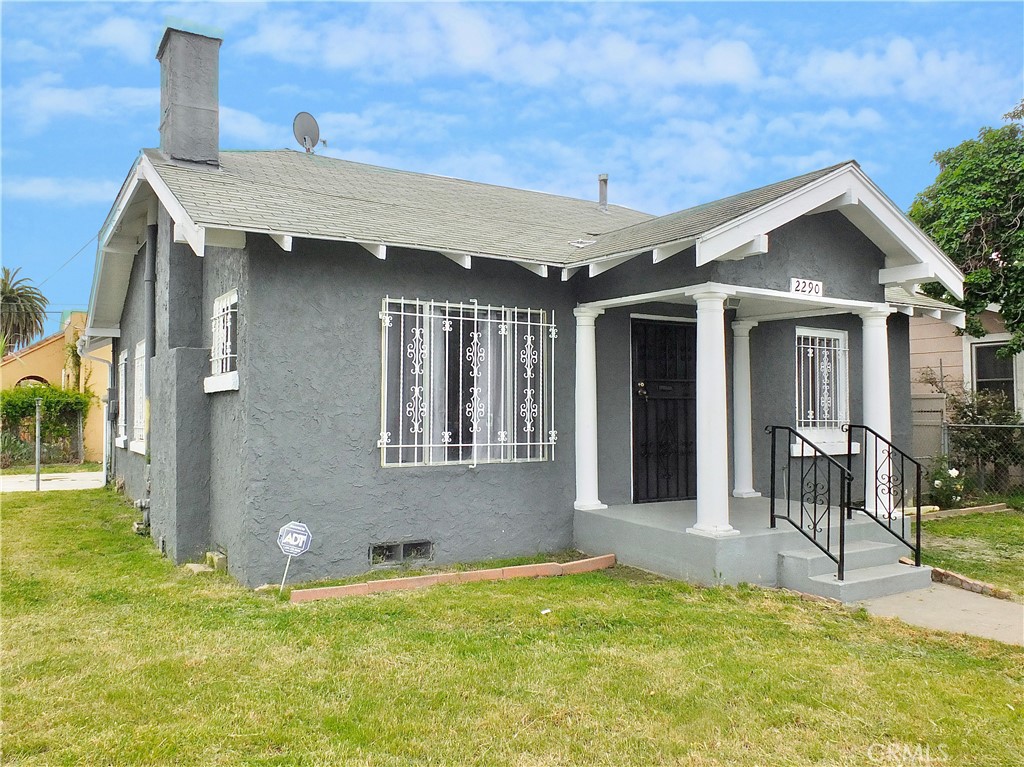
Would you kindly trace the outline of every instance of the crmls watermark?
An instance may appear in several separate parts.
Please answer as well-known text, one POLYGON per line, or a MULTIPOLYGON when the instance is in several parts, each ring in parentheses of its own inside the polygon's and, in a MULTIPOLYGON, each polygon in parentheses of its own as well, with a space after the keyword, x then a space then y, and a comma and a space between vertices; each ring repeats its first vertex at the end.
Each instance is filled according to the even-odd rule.
POLYGON ((937 767, 948 764, 949 755, 944 744, 939 745, 900 743, 872 743, 867 750, 867 755, 870 763, 890 767, 937 767))

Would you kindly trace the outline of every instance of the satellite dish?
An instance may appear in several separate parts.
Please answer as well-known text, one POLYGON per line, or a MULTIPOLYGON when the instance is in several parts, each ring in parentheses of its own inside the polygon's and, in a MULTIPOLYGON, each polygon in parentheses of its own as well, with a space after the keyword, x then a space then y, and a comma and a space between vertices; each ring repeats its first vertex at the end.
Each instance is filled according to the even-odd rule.
POLYGON ((314 117, 307 112, 300 112, 295 117, 293 123, 293 132, 296 139, 300 145, 304 148, 307 153, 312 153, 313 149, 319 141, 319 127, 314 117))

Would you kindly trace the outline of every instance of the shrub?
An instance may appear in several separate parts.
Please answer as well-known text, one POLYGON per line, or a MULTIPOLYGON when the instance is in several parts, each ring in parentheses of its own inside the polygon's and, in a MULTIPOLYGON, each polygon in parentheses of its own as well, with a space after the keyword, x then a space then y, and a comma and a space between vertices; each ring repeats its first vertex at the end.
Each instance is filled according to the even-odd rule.
POLYGON ((0 433, 0 468, 8 468, 14 465, 27 463, 31 460, 33 453, 32 448, 13 434, 4 431, 0 433))
POLYGON ((956 508, 964 500, 966 485, 966 481, 961 471, 954 467, 950 467, 948 457, 943 455, 936 458, 928 477, 929 483, 930 497, 933 503, 941 508, 956 508))

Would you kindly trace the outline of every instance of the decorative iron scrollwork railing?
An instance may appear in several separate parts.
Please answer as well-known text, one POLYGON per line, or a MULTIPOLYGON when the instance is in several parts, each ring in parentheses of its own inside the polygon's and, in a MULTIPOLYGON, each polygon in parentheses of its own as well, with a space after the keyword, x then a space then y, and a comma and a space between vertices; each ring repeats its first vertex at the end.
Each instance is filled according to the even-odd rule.
POLYGON ((861 511, 885 529, 913 552, 915 565, 921 566, 921 517, 922 465, 871 428, 861 424, 849 424, 842 427, 847 434, 847 469, 855 476, 859 475, 858 488, 863 485, 863 502, 851 502, 851 508, 861 511), (908 529, 908 492, 913 492, 913 517, 915 521, 913 533, 908 529), (860 438, 861 452, 855 466, 853 453, 855 431, 860 438))
POLYGON ((843 581, 845 568, 845 524, 850 515, 850 504, 853 476, 851 471, 791 427, 771 425, 765 428, 771 439, 771 472, 770 489, 771 527, 775 529, 777 520, 781 519, 789 522, 837 565, 837 579, 843 581), (779 473, 777 444, 780 434, 784 437, 783 452, 786 470, 783 480, 785 498, 778 498, 777 477, 779 473), (779 507, 782 502, 785 507, 784 511, 779 507))

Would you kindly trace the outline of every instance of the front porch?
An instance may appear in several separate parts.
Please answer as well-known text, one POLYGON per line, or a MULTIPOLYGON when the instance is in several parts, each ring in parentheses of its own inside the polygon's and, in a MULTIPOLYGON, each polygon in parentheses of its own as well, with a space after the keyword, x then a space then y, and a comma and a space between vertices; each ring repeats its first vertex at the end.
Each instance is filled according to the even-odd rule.
MULTIPOLYGON (((727 536, 695 535, 691 532, 697 521, 697 500, 617 505, 574 512, 574 545, 583 552, 614 552, 620 563, 668 577, 705 585, 736 585, 741 583, 787 588, 839 599, 846 602, 926 587, 930 584, 930 567, 915 568, 897 563, 909 551, 868 515, 855 513, 845 524, 847 569, 843 582, 837 581, 835 564, 796 529, 781 519, 775 529, 770 528, 770 499, 765 497, 731 498, 728 515, 734 534, 727 536)), ((838 529, 831 538, 838 543, 838 529)))

